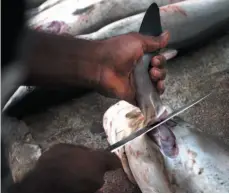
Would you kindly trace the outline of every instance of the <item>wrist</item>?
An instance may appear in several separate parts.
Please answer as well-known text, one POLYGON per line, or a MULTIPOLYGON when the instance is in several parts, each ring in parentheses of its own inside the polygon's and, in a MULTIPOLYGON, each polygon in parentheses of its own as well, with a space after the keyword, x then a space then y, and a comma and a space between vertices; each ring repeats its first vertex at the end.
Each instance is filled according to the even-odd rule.
POLYGON ((26 62, 29 72, 28 80, 26 84, 33 85, 67 85, 74 86, 93 87, 98 84, 99 80, 100 70, 100 65, 102 57, 102 41, 93 41, 80 39, 76 39, 72 37, 66 37, 42 33, 33 32, 34 40, 31 47, 30 53, 27 58, 26 62))

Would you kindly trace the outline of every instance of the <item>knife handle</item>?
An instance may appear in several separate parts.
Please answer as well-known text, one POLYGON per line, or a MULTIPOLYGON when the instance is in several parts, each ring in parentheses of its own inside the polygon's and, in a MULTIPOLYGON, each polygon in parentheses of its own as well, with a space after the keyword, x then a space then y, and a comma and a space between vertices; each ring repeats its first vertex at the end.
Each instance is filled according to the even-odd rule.
POLYGON ((147 122, 155 120, 163 114, 165 110, 165 106, 163 105, 158 92, 155 84, 153 84, 149 74, 149 67, 152 57, 158 53, 147 53, 143 55, 143 56, 136 66, 134 70, 134 75, 136 90, 136 98, 138 105, 142 112, 145 117, 146 121, 147 122))

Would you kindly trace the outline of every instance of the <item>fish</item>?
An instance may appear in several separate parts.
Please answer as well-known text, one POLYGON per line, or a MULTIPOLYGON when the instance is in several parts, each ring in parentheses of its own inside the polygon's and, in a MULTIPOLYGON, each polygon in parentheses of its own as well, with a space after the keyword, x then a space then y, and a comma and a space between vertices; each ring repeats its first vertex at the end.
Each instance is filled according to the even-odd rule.
MULTIPOLYGON (((160 13, 163 30, 167 30, 171 33, 168 48, 164 49, 163 54, 167 60, 171 59, 177 56, 187 49, 193 49, 193 46, 202 46, 203 43, 211 41, 214 36, 218 37, 218 35, 228 31, 229 14, 228 10, 229 4, 228 0, 220 0, 220 4, 218 0, 189 0, 171 4, 171 5, 160 6, 160 13)), ((68 88, 62 89, 47 89, 32 87, 21 86, 15 94, 11 97, 10 101, 4 109, 10 116, 18 118, 45 110, 48 108, 73 99, 79 94, 74 95, 76 93, 86 94, 93 91, 84 91, 85 89, 72 88, 68 92, 68 88), (34 101, 39 102, 38 106, 34 105, 34 101), (52 99, 56 99, 54 104, 52 99), (37 94, 41 95, 40 98, 37 94)), ((134 31, 138 31, 145 12, 116 21, 110 24, 93 33, 76 35, 75 38, 93 39, 103 39, 134 31)), ((47 29, 39 29, 42 30, 51 31, 52 33, 61 34, 69 33, 73 35, 78 33, 68 31, 68 28, 73 28, 72 23, 68 23, 67 18, 63 18, 64 21, 55 21, 59 18, 54 19, 52 14, 56 14, 60 17, 64 17, 64 15, 58 13, 58 8, 54 8, 51 12, 51 8, 46 10, 51 22, 49 24, 47 20, 37 19, 39 17, 33 17, 29 22, 31 27, 35 29, 42 24, 44 28, 49 28, 47 29)), ((68 8, 65 12, 69 12, 68 8)))
MULTIPOLYGON (((151 132, 133 140, 124 146, 114 152, 120 158, 124 171, 131 182, 138 185, 143 193, 148 192, 150 193, 159 192, 165 193, 170 192, 227 192, 229 191, 229 166, 228 162, 229 156, 229 146, 224 143, 219 139, 201 132, 192 125, 184 121, 179 116, 164 124, 153 133, 151 132), (164 146, 167 147, 171 154, 174 153, 173 157, 169 157, 167 154, 163 153, 164 146), (174 134, 175 138, 166 138, 171 136, 170 132, 174 134)), ((104 113, 103 120, 103 125, 108 141, 111 145, 132 133, 132 131, 142 127, 144 119, 140 109, 124 101, 120 101, 113 105, 104 113)), ((172 111, 168 106, 167 111, 172 111)))
MULTIPOLYGON (((44 3, 39 6, 40 7, 36 7, 39 12, 41 12, 48 9, 53 7, 53 6, 68 0, 38 0, 39 1, 44 3)), ((77 6, 78 8, 78 10, 82 10, 82 7, 85 8, 89 7, 90 5, 95 4, 99 2, 104 1, 105 0, 86 0, 88 1, 82 0, 77 0, 79 1, 74 1, 74 6, 77 6)), ((174 3, 181 1, 182 0, 160 0, 162 1, 157 1, 158 5, 164 5, 174 3)), ((113 0, 109 0, 109 2, 113 5, 115 1, 113 0)), ((123 2, 125 2, 124 0, 123 2)), ((133 0, 132 2, 134 2, 133 0)), ((106 3, 108 3, 107 1, 106 3)), ((136 9, 135 7, 134 9, 136 9)))
MULTIPOLYGON (((160 5, 163 5, 180 1, 181 0, 152 0, 145 0, 140 3, 136 0, 132 1, 124 1, 130 4, 130 6, 126 7, 127 4, 120 0, 103 1, 97 2, 99 1, 92 0, 85 2, 84 1, 74 2, 67 0, 51 0, 47 1, 38 8, 41 12, 41 15, 37 15, 33 17, 28 21, 28 25, 32 28, 36 30, 40 30, 55 34, 68 35, 72 36, 78 33, 68 31, 68 29, 72 29, 74 27, 73 24, 77 24, 77 17, 85 13, 82 11, 79 15, 80 6, 86 8, 92 5, 96 7, 91 13, 87 13, 92 23, 87 28, 93 28, 93 25, 97 25, 99 22, 99 26, 104 25, 110 21, 127 16, 133 14, 137 11, 138 12, 147 8, 152 2, 156 2, 160 5), (99 15, 101 6, 104 9, 109 10, 109 14, 106 13, 107 17, 97 17, 96 16, 97 20, 92 19, 92 16, 99 15), (78 10, 78 16, 72 17, 71 11, 70 13, 68 8, 74 8, 75 11, 78 10), (69 13, 74 21, 73 23, 68 23, 67 16, 69 13), (65 14, 59 14, 59 9, 66 9, 65 14), (57 21, 58 16, 63 17, 63 21, 57 21), (44 20, 43 16, 48 16, 48 21, 44 20), (117 12, 117 7, 119 7, 119 12, 117 12), (116 7, 110 6, 116 4, 116 7), (122 7, 123 12, 120 11, 122 7), (57 19, 55 14, 58 15, 57 19)), ((87 89, 81 88, 68 88, 52 89, 31 86, 29 87, 21 85, 13 95, 4 108, 3 111, 10 116, 20 119, 27 115, 35 114, 44 111, 48 108, 66 102, 83 95, 87 94, 92 91, 87 89), (34 101, 39 102, 34 106, 34 101)), ((177 53, 172 50, 171 52, 167 52, 168 57, 174 56, 177 53)), ((82 24, 79 30, 88 26, 83 24, 82 24)), ((89 9, 85 9, 86 12, 89 9)))
POLYGON ((5 114, 11 117, 16 117, 17 119, 21 119, 25 117, 26 116, 41 113, 54 106, 56 106, 60 104, 68 102, 76 98, 79 98, 92 92, 94 91, 86 88, 64 87, 66 88, 51 88, 35 87, 33 86, 29 87, 21 85, 11 97, 4 107, 3 110, 4 114, 5 114))
MULTIPOLYGON (((217 1, 219 0, 190 0, 176 3, 160 7, 160 14, 162 26, 163 31, 167 29, 170 33, 170 37, 169 41, 168 48, 177 50, 178 51, 201 46, 202 44, 210 41, 214 37, 222 34, 227 32, 229 28, 228 21, 229 23, 229 13, 228 9, 229 5, 229 1, 225 0, 217 1)), ((145 12, 122 19, 110 24, 93 33, 76 36, 76 37, 81 38, 96 40, 104 39, 115 36, 131 32, 138 32, 143 18, 145 14, 145 12)))
POLYGON ((69 28, 66 28, 64 32, 70 34, 74 36, 81 34, 90 33, 94 32, 107 25, 118 20, 140 13, 144 11, 154 2, 158 4, 158 6, 168 5, 169 4, 179 2, 185 0, 144 0, 140 1, 136 0, 99 0, 79 1, 77 2, 73 0, 55 1, 51 0, 44 3, 46 4, 38 7, 39 13, 33 13, 33 17, 28 21, 28 25, 34 29, 38 29, 44 31, 49 30, 50 24, 54 22, 64 26, 69 26, 69 28), (54 5, 49 8, 47 8, 51 5, 54 5))

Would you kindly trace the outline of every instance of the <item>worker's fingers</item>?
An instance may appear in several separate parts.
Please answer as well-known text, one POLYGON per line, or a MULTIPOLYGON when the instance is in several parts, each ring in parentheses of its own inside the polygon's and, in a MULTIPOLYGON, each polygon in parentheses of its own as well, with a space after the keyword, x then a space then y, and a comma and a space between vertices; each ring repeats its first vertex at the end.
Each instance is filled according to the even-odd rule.
POLYGON ((165 69, 161 69, 154 67, 150 70, 150 74, 152 81, 164 80, 166 76, 166 72, 165 69))
POLYGON ((143 46, 144 52, 152 52, 161 48, 167 47, 165 46, 168 44, 169 36, 169 32, 167 31, 161 34, 161 35, 157 37, 149 36, 143 36, 142 34, 141 39, 143 43, 143 46))
POLYGON ((162 55, 158 55, 154 57, 153 57, 151 61, 151 66, 159 68, 164 68, 164 66, 166 63, 166 58, 162 55))
POLYGON ((166 70, 165 72, 164 65, 166 64, 166 60, 164 56, 160 55, 153 57, 151 61, 151 65, 152 67, 150 70, 150 74, 153 81, 164 80, 166 75, 166 70))

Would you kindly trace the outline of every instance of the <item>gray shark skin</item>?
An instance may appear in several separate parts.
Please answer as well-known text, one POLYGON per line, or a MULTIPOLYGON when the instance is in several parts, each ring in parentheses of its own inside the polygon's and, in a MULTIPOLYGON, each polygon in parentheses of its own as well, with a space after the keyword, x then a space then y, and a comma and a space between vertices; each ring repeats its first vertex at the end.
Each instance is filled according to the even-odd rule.
MULTIPOLYGON (((221 192, 227 193, 229 190, 229 165, 227 161, 229 160, 229 146, 217 137, 204 133, 190 124, 184 121, 179 117, 174 117, 173 119, 165 123, 155 130, 154 133, 150 132, 132 140, 132 141, 121 147, 114 152, 121 160, 124 171, 131 182, 139 186, 143 193, 152 193, 156 192, 161 193, 178 193, 195 192, 199 193, 206 192, 216 193, 221 192), (176 146, 174 148, 174 138, 172 138, 171 133, 174 133, 176 146)), ((124 101, 120 101, 109 107, 105 113, 103 119, 103 125, 109 144, 111 145, 119 141, 140 128, 142 128, 145 119, 139 108, 133 106, 124 101)), ((168 106, 167 111, 172 111, 168 106)))
POLYGON ((39 23, 41 24, 51 20, 57 20, 66 22, 71 27, 70 32, 71 35, 76 35, 94 32, 107 25, 118 20, 143 12, 154 2, 159 6, 167 5, 172 3, 176 3, 185 0, 144 0, 140 1, 136 0, 90 0, 84 3, 83 0, 73 3, 73 0, 67 0, 57 1, 49 0, 39 7, 37 9, 37 14, 31 19, 29 23, 33 25, 39 23), (65 12, 62 16, 58 13, 62 10, 65 10, 66 14, 65 12), (52 19, 46 20, 47 16, 52 19), (55 11, 57 15, 53 14, 55 11), (53 15, 49 16, 51 12, 53 15), (45 20, 44 22, 41 20, 45 20))
MULTIPOLYGON (((226 32, 229 28, 229 1, 225 0, 191 0, 160 7, 160 13, 162 26, 163 30, 168 30, 171 34, 168 47, 176 49, 184 49, 192 46, 197 44, 197 42, 200 46, 204 42, 210 40, 213 36, 217 34, 226 32)), ((141 22, 145 13, 141 13, 115 22, 103 28, 96 32, 89 34, 81 35, 77 37, 89 39, 102 39, 130 32, 138 32, 141 22)))
MULTIPOLYGON (((191 0, 176 3, 160 7, 160 13, 163 30, 168 30, 171 35, 168 47, 179 51, 178 54, 183 50, 189 49, 193 47, 201 46, 209 41, 214 37, 222 34, 229 29, 229 0, 191 0)), ((68 91, 68 89, 64 89, 64 94, 62 89, 58 90, 51 90, 39 88, 39 89, 34 88, 32 91, 23 86, 21 86, 17 93, 17 95, 12 97, 10 103, 8 103, 4 110, 11 116, 21 117, 32 113, 36 113, 38 109, 44 110, 51 106, 73 99, 75 96, 75 92, 68 91), (35 93, 38 92, 42 97, 42 101, 35 93), (38 106, 34 105, 34 101, 38 101, 40 102, 38 106), (60 99, 53 103, 53 99, 60 99), (23 99, 28 95, 28 100, 23 99)), ((88 34, 75 36, 78 38, 93 39, 103 39, 134 31, 138 32, 144 13, 141 13, 115 22, 108 25, 96 32, 88 34)), ((82 89, 75 89, 82 93, 82 89)))

